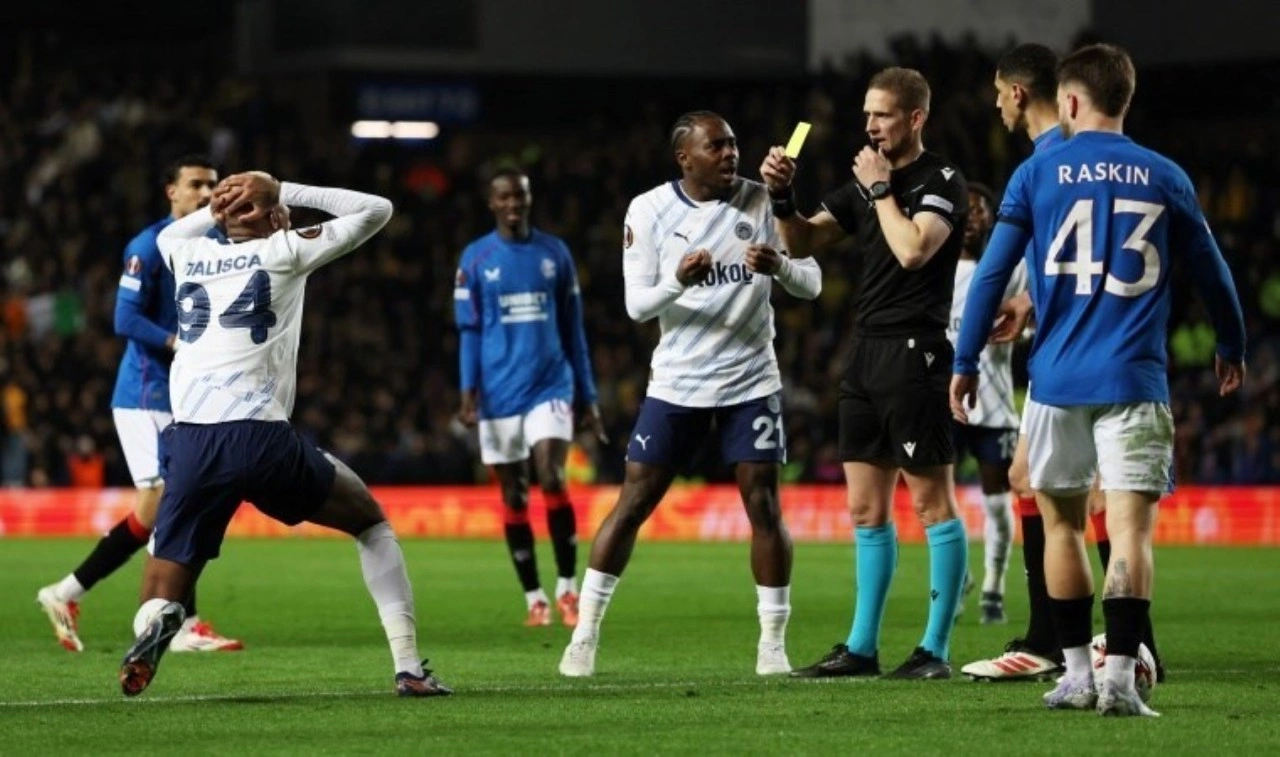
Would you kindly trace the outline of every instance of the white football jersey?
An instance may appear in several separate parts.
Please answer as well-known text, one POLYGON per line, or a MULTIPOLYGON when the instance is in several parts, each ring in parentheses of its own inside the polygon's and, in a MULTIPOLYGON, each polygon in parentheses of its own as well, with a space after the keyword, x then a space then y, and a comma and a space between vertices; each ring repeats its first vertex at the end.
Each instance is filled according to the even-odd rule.
POLYGON ((157 238, 162 257, 175 275, 180 344, 170 372, 170 395, 176 422, 207 424, 241 420, 288 421, 295 399, 297 362, 306 278, 312 271, 354 249, 383 227, 392 214, 392 204, 384 198, 352 191, 282 183, 281 203, 319 209, 338 217, 317 226, 277 232, 269 237, 234 243, 205 236, 215 225, 208 207, 170 224, 157 238))
MULTIPOLYGON (((648 395, 683 407, 712 407, 737 404, 778 392, 782 385, 774 349, 774 312, 770 303, 773 276, 753 275, 744 262, 750 244, 765 244, 781 251, 766 187, 758 182, 739 179, 728 201, 695 202, 673 180, 634 198, 628 209, 624 231, 624 274, 628 287, 652 287, 663 282, 679 295, 657 313, 662 337, 652 356, 648 395), (703 281, 683 289, 673 277, 683 257, 703 247, 711 252, 712 269, 703 281)), ((812 258, 785 262, 793 276, 783 286, 795 295, 812 299, 820 288, 820 271, 812 258)))
MULTIPOLYGON (((976 407, 968 412, 970 425, 994 428, 1018 428, 1019 420, 1014 401, 1014 388, 1011 363, 1013 344, 987 344, 979 356, 979 387, 976 407)), ((977 260, 961 259, 957 264, 954 290, 947 336, 954 348, 959 336, 960 323, 971 282, 977 267, 977 260)), ((1015 269, 1003 296, 1006 300, 1027 290, 1028 280, 1025 262, 1020 262, 1015 269)))

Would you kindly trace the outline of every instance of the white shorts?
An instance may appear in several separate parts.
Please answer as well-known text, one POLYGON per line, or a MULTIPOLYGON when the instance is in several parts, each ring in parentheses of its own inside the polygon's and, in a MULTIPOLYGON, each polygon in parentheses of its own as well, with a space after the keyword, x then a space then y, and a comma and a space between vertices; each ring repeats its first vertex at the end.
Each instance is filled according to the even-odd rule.
POLYGON ((570 403, 564 400, 550 400, 534 407, 527 414, 494 419, 483 419, 479 421, 479 437, 482 462, 487 465, 511 463, 527 460, 534 444, 544 439, 556 439, 571 441, 573 437, 573 415, 570 403))
POLYGON ((1089 490, 1097 472, 1103 490, 1164 493, 1171 488, 1174 424, 1169 405, 1155 402, 1061 407, 1044 405, 1028 399, 1024 414, 1028 436, 1030 481, 1032 488, 1050 493, 1083 494, 1089 490))
POLYGON ((160 485, 159 447, 160 433, 174 420, 171 413, 153 410, 113 408, 114 423, 132 479, 138 488, 150 488, 160 485))

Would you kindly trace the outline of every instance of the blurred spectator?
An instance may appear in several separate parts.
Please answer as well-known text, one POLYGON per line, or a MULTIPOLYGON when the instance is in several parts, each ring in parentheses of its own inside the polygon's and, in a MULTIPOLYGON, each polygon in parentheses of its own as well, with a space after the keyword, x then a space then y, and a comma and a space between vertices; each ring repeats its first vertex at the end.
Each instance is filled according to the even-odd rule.
MULTIPOLYGON (((182 152, 207 151, 224 160, 224 172, 260 168, 311 183, 350 186, 390 196, 398 210, 389 227, 361 250, 312 276, 301 350, 296 425, 372 483, 410 484, 484 481, 474 439, 452 417, 458 406, 451 291, 457 259, 465 242, 488 230, 480 178, 499 161, 519 162, 535 185, 534 224, 566 239, 578 263, 604 418, 611 438, 625 441, 645 388, 656 326, 631 323, 624 312, 620 249, 623 213, 632 194, 677 175, 666 138, 671 120, 692 106, 720 109, 739 130, 744 175, 752 178, 767 147, 785 139, 798 117, 814 123, 796 182, 804 211, 817 206, 820 188, 840 184, 862 139, 861 97, 868 76, 887 62, 856 55, 844 69, 793 82, 669 82, 526 79, 485 83, 485 122, 450 127, 431 145, 351 142, 347 123, 328 120, 306 82, 228 79, 212 68, 177 80, 125 54, 104 66, 94 50, 43 40, 12 47, 0 100, 0 372, 4 417, 0 479, 6 485, 130 484, 111 423, 109 396, 121 347, 111 323, 121 249, 132 234, 164 213, 158 173, 165 161, 182 152)), ((1185 73, 1145 72, 1129 123, 1143 141, 1167 153, 1191 173, 1240 287, 1251 337, 1250 374, 1242 398, 1218 398, 1212 376, 1213 336, 1181 270, 1175 267, 1171 381, 1179 430, 1176 465, 1179 482, 1256 483, 1280 481, 1280 270, 1275 263, 1280 227, 1280 194, 1268 182, 1277 172, 1277 118, 1266 112, 1193 128, 1145 91, 1205 91, 1185 73)), ((790 458, 786 481, 837 482, 843 478, 835 446, 835 381, 851 332, 847 304, 858 285, 858 254, 845 249, 824 256, 824 295, 815 303, 778 298, 776 347, 784 379, 790 458)), ((935 85, 925 143, 959 164, 969 178, 1000 187, 1030 148, 999 125, 990 84, 996 50, 903 38, 892 45, 901 63, 919 66, 935 85)), ((584 443, 571 460, 574 480, 620 481, 623 450, 584 443)), ((688 476, 721 480, 726 473, 714 456, 690 464, 688 476)))

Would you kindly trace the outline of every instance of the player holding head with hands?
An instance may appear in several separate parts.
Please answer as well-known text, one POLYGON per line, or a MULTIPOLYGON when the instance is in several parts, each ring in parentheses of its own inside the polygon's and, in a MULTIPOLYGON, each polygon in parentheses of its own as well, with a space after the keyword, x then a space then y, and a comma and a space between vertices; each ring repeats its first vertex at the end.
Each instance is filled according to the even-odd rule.
MULTIPOLYGON (((69 651, 83 651, 78 632, 79 602, 94 586, 125 564, 149 540, 163 488, 161 473, 161 432, 172 422, 169 371, 174 352, 179 346, 173 275, 163 263, 155 240, 164 228, 209 204, 219 174, 208 156, 190 154, 175 159, 164 171, 164 187, 170 214, 142 230, 124 249, 124 267, 117 292, 114 320, 115 333, 127 340, 112 398, 112 413, 124 456, 136 489, 133 510, 101 539, 80 566, 58 582, 38 590, 37 601, 51 621, 60 644, 69 651)), ((172 651, 235 651, 244 648, 240 641, 222 636, 197 616, 194 585, 191 594, 183 600, 187 620, 171 644, 172 651)))
POLYGON ((580 620, 560 663, 560 674, 574 678, 593 675, 602 618, 632 552, 640 528, 661 501, 683 463, 703 444, 714 441, 723 461, 732 465, 752 530, 751 566, 757 589, 760 628, 755 671, 762 676, 790 671, 785 645, 792 552, 779 501, 779 468, 785 457, 780 375, 772 343, 775 334, 771 296, 774 281, 790 294, 809 300, 819 296, 822 274, 814 260, 787 257, 775 233, 768 194, 763 185, 737 176, 739 154, 735 132, 721 116, 708 111, 693 111, 676 119, 670 142, 681 176, 634 198, 626 215, 623 246, 626 310, 635 321, 658 320, 661 336, 653 355, 651 380, 627 449, 625 477, 617 503, 601 525, 593 544, 582 590, 580 620))
POLYGON ((850 182, 826 196, 819 212, 807 219, 797 212, 791 182, 796 166, 781 147, 772 148, 760 169, 772 197, 778 231, 786 248, 796 255, 809 255, 849 236, 856 240, 855 253, 863 258, 863 280, 854 303, 859 331, 840 384, 839 443, 855 530, 857 600, 850 635, 818 662, 793 674, 808 677, 879 675, 880 626, 897 560, 897 539, 892 517, 893 494, 900 475, 904 477, 929 543, 931 604, 925 633, 908 659, 889 675, 894 678, 929 679, 950 678, 949 645, 957 602, 966 576, 967 536, 957 513, 953 478, 954 442, 946 392, 951 347, 946 332, 968 201, 966 182, 954 165, 924 148, 921 134, 929 112, 930 89, 923 76, 911 69, 887 68, 872 77, 864 99, 865 130, 870 143, 854 157, 850 182))
POLYGON ((976 273, 963 316, 950 394, 954 415, 963 422, 978 390, 977 356, 985 342, 1008 277, 1025 255, 1038 325, 1029 363, 1030 397, 1025 410, 1031 486, 1036 492, 1047 538, 1044 561, 1053 622, 1065 658, 1066 674, 1044 700, 1050 708, 1095 709, 1101 715, 1156 716, 1138 695, 1134 673, 1144 627, 1148 624, 1153 584, 1152 539, 1158 500, 1170 487, 1174 427, 1169 405, 1166 341, 1171 298, 1169 277, 1175 259, 1188 266, 1218 335, 1216 370, 1222 395, 1238 390, 1244 378, 1245 333, 1241 308, 1230 273, 1200 209, 1194 187, 1181 167, 1123 135, 1124 119, 1137 82, 1133 63, 1124 51, 1111 45, 1090 45, 1066 57, 1058 67, 1058 105, 1065 143, 1036 154, 1015 172, 1005 193, 994 233, 976 273), (1106 519, 1112 547, 1103 598, 1107 656, 1101 682, 1096 680, 1089 653, 1094 589, 1084 541, 1088 493, 1096 474, 1106 498, 1106 519))
POLYGON ((398 542, 381 509, 361 480, 344 464, 307 443, 288 422, 294 403, 305 284, 309 273, 353 250, 380 230, 391 216, 392 204, 384 198, 352 191, 279 182, 264 173, 229 176, 216 190, 212 208, 202 209, 164 228, 157 241, 163 262, 176 276, 179 337, 184 344, 175 357, 171 375, 175 423, 166 429, 166 488, 159 507, 150 556, 144 570, 141 604, 133 623, 136 639, 121 663, 120 682, 125 695, 138 695, 150 684, 162 656, 185 617, 181 601, 209 561, 217 557, 228 524, 242 501, 249 501, 270 517, 291 525, 305 521, 342 531, 355 539, 364 578, 386 632, 394 660, 396 692, 402 696, 431 696, 451 693, 423 668, 417 649, 413 595, 398 542), (292 231, 287 203, 325 211, 335 218, 317 226, 292 231), (217 225, 223 239, 208 236, 217 225))

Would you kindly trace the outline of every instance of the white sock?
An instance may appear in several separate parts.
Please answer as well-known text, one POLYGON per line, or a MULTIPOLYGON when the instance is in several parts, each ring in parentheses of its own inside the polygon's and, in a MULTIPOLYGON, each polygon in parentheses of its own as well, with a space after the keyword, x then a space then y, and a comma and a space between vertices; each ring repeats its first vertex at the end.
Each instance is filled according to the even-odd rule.
POLYGON ((555 590, 557 600, 567 594, 578 594, 576 578, 572 576, 569 577, 558 577, 555 590))
POLYGON ((597 637, 599 633, 599 628, 620 577, 607 574, 589 568, 585 571, 579 602, 579 622, 573 632, 572 641, 577 642, 597 637))
POLYGON ((1014 517, 1013 512, 1013 498, 1010 492, 982 496, 985 514, 984 537, 984 571, 983 592, 1004 594, 1006 573, 1011 555, 1014 517))
POLYGON ((541 602, 545 604, 550 604, 549 600, 545 592, 541 587, 535 590, 525 592, 525 596, 528 609, 531 609, 536 603, 541 602))
POLYGON ((384 521, 371 527, 356 537, 359 556, 366 586, 376 605, 388 639, 397 672, 407 672, 417 677, 423 674, 416 642, 416 626, 412 590, 405 567, 402 550, 390 525, 384 521))
POLYGON ((1126 691, 1133 691, 1136 687, 1135 672, 1137 659, 1133 657, 1108 654, 1105 658, 1105 680, 1113 686, 1126 691))
POLYGON ((1090 646, 1088 644, 1076 647, 1063 649, 1067 677, 1088 676, 1092 677, 1092 664, 1090 646))
POLYGON ((54 592, 58 599, 64 602, 77 602, 88 592, 80 583, 73 574, 69 574, 55 586, 54 592))
POLYGON ((143 603, 138 610, 133 621, 133 629, 135 637, 141 636, 161 609, 169 604, 169 600, 158 598, 153 598, 143 603))
POLYGON ((763 644, 768 643, 785 643, 785 632, 790 613, 789 586, 777 587, 769 587, 756 585, 758 599, 757 610, 761 630, 759 642, 763 644))

